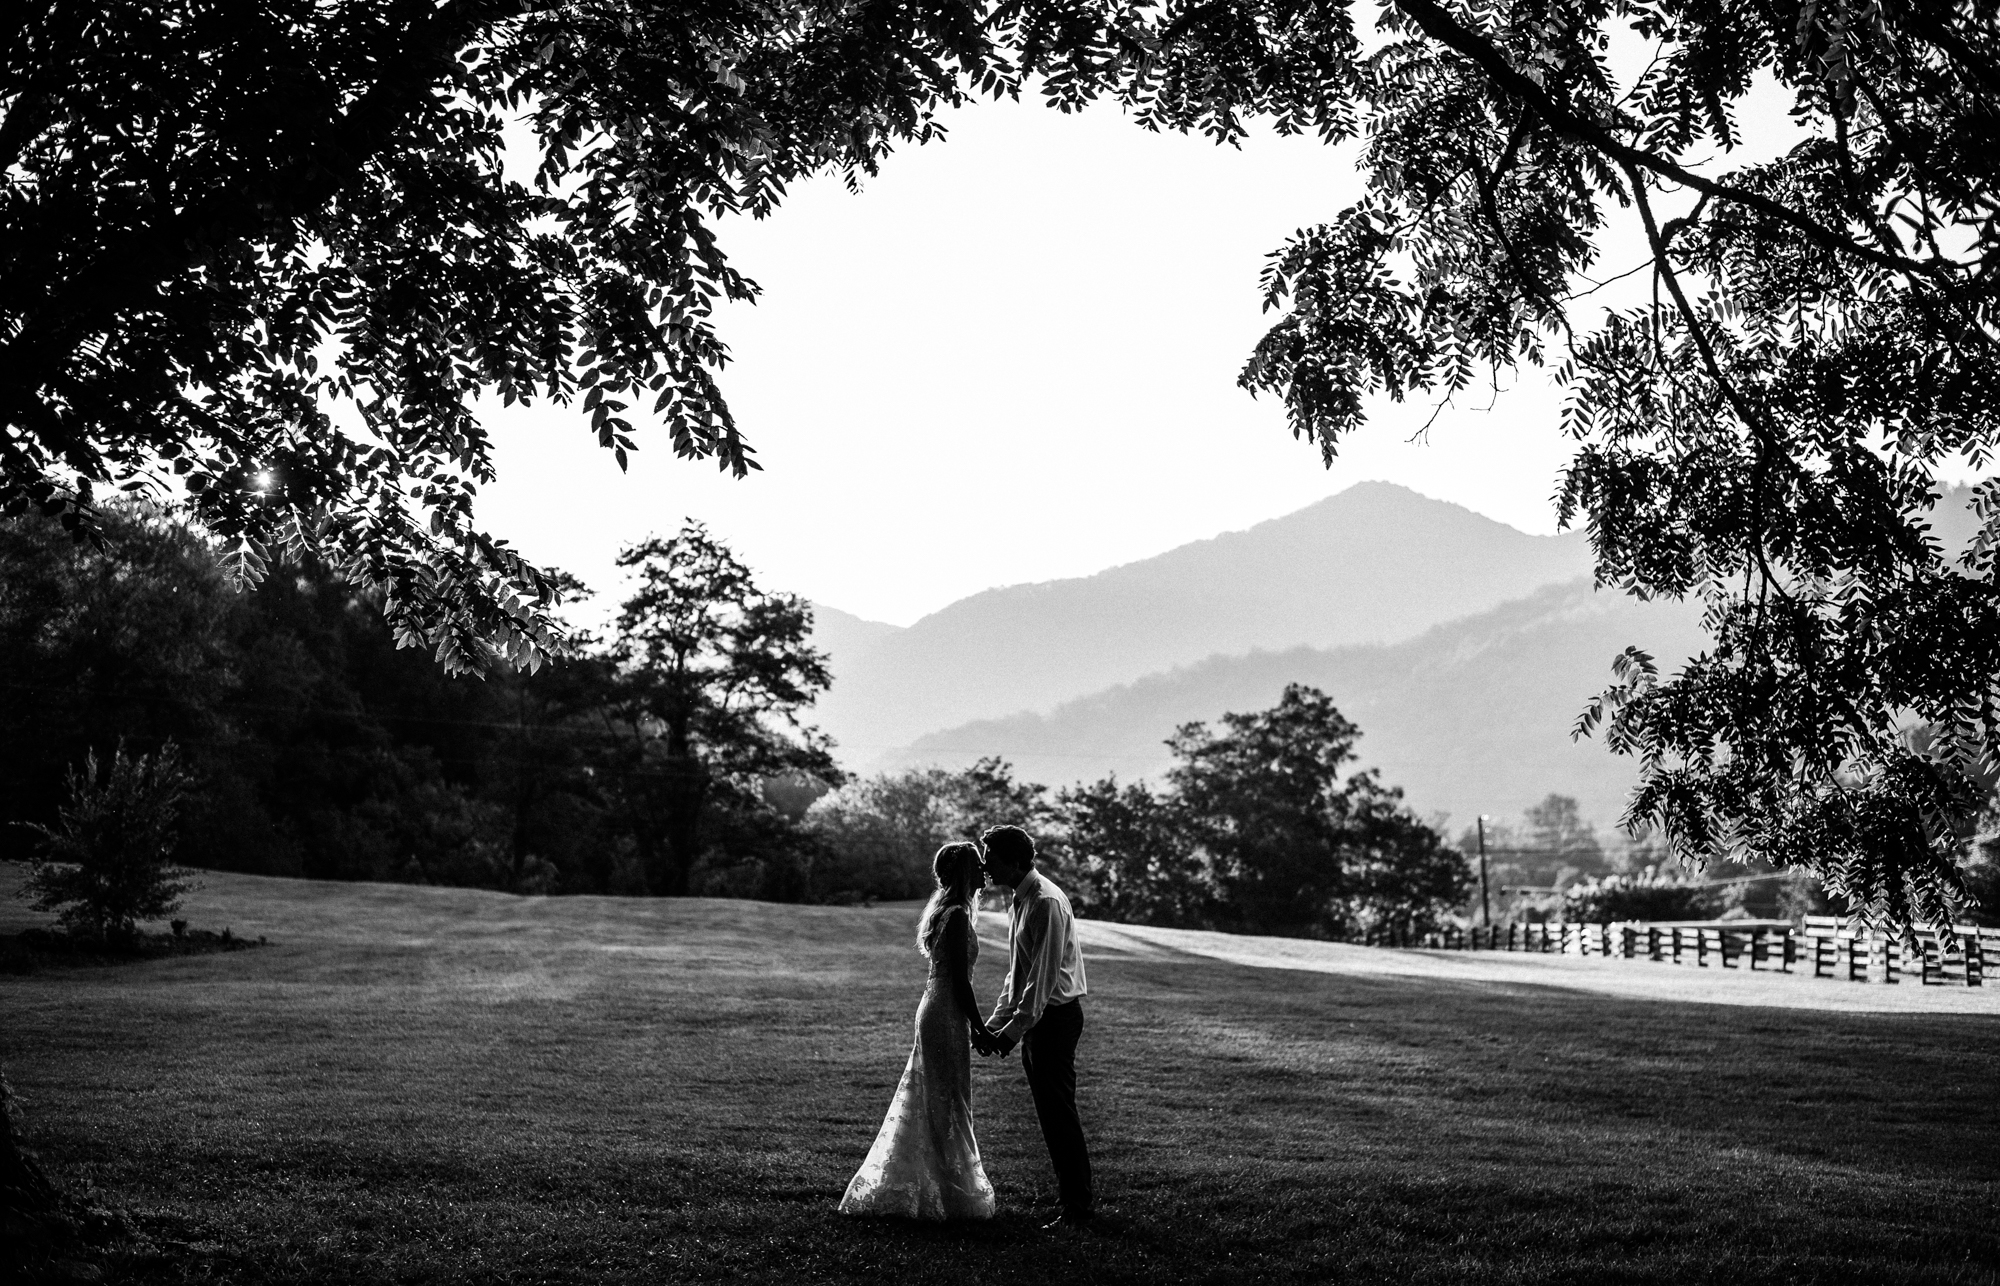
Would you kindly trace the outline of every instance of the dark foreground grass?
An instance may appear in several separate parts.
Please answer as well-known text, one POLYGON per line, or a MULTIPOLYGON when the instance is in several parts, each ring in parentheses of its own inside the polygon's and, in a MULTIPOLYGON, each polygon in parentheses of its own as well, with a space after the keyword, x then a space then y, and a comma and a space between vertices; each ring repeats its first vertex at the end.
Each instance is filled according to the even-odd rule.
MULTIPOLYGON (((1975 1016, 1862 1016, 1631 1002, 1560 992, 1251 970, 1214 962, 1095 958, 1081 1062, 1082 1104, 1108 1217, 1083 1236, 1041 1234, 1030 1208, 1051 1195, 1046 1163, 1016 1060, 979 1065, 975 1089, 981 1143, 1006 1212, 990 1225, 938 1228, 842 1219, 833 1206, 872 1137, 904 1059, 922 973, 906 911, 587 899, 532 901, 462 892, 211 877, 195 918, 272 939, 259 951, 109 965, 52 965, 0 981, 0 1057, 22 1097, 28 1136, 63 1185, 96 1185, 174 1255, 112 1266, 132 1280, 374 1282, 838 1281, 1995 1282, 2000 1274, 2000 1022, 1975 1016)), ((989 952, 979 990, 999 980, 989 952)))

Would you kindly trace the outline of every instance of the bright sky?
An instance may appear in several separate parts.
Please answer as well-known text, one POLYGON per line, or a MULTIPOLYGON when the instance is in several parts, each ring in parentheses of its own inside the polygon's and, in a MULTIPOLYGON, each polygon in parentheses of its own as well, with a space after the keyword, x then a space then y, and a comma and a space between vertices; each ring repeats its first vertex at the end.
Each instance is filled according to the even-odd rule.
POLYGON ((600 593, 581 618, 598 619, 622 594, 612 561, 620 545, 698 517, 748 561, 766 588, 788 590, 866 617, 906 624, 963 596, 997 585, 1081 575, 1281 515, 1366 479, 1388 479, 1536 533, 1555 530, 1550 498, 1569 447, 1554 429, 1554 398, 1539 378, 1488 407, 1484 395, 1443 413, 1423 443, 1408 441, 1431 407, 1390 405, 1327 472, 1313 447, 1290 438, 1281 406, 1235 388, 1236 371, 1264 327, 1256 285, 1264 258, 1297 227, 1329 217, 1359 194, 1350 150, 1266 135, 1235 151, 1195 138, 1146 134, 1109 106, 1068 118, 1037 104, 981 104, 948 116, 949 140, 896 155, 857 196, 832 178, 799 187, 773 218, 725 225, 723 246, 766 292, 756 306, 731 306, 718 323, 734 354, 723 387, 765 470, 739 482, 674 457, 663 438, 648 439, 623 477, 573 413, 546 406, 492 412, 501 479, 482 496, 481 520, 536 559, 572 570, 600 593))

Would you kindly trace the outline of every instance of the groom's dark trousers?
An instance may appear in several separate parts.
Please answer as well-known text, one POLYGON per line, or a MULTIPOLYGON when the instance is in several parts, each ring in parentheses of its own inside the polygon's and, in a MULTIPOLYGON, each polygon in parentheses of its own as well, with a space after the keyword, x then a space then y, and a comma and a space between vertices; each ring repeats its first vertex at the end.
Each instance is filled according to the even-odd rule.
POLYGON ((1075 1054, 1083 1026, 1081 1000, 1048 1007, 1022 1040, 1021 1059, 1057 1179, 1060 1204, 1066 1212, 1087 1213, 1093 1209, 1093 1194, 1089 1158, 1076 1106, 1075 1054))

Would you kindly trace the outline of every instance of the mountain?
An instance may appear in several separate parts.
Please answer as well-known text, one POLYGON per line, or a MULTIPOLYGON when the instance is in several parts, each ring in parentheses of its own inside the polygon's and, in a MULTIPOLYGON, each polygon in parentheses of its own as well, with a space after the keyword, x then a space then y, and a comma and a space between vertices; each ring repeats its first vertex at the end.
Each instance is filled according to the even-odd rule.
POLYGON ((1360 765, 1378 767, 1421 814, 1448 813, 1462 826, 1479 813, 1512 817, 1552 791, 1578 797, 1585 815, 1606 828, 1616 819, 1635 774, 1633 761, 1609 755, 1600 740, 1570 741, 1570 729, 1587 700, 1609 680, 1611 659, 1628 644, 1643 646, 1669 671, 1704 645, 1697 604, 1637 601, 1611 591, 1593 592, 1587 578, 1555 586, 1395 644, 1323 649, 1300 648, 1210 659, 1065 703, 1046 715, 1027 714, 970 723, 921 738, 889 760, 893 764, 940 763, 956 767, 988 753, 1004 756, 1028 779, 1054 784, 1093 779, 1113 770, 1124 778, 1158 774, 1172 762, 1160 742, 1180 723, 1273 706, 1288 681, 1322 688, 1361 729, 1360 765))
POLYGON ((902 627, 888 623, 869 620, 823 604, 813 603, 812 644, 829 655, 831 667, 838 675, 844 667, 852 666, 881 642, 902 632, 902 627))
POLYGON ((819 703, 815 720, 836 738, 850 766, 861 767, 924 734, 972 720, 1052 708, 1065 700, 1218 654, 1393 642, 1588 572, 1591 557, 1582 533, 1539 537, 1395 485, 1376 482, 1357 485, 1293 514, 1085 577, 994 589, 960 600, 898 632, 873 634, 835 649, 836 685, 819 703))

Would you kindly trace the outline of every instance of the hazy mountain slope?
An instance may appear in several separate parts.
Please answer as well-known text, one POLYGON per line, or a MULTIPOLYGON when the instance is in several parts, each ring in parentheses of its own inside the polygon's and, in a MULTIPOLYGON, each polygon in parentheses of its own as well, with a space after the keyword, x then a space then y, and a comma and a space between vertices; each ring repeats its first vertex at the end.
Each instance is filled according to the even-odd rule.
POLYGON ((1306 682, 1327 691, 1364 732, 1360 759, 1406 790, 1411 803, 1422 812, 1449 812, 1462 825, 1479 812, 1511 816, 1553 790, 1579 797, 1587 816, 1608 827, 1633 777, 1632 762, 1609 755, 1600 742, 1571 743, 1568 732, 1581 706, 1608 681, 1611 658, 1629 643, 1647 647, 1668 669, 1703 646, 1694 604, 1643 603, 1612 593, 1596 593, 1582 580, 1556 586, 1397 644, 1219 657, 1066 703, 1050 713, 976 722, 924 737, 893 758, 892 762, 963 764, 982 754, 1005 755, 1030 779, 1056 784, 1117 772, 1123 776, 1153 775, 1171 762, 1160 742, 1180 723, 1273 705, 1287 682, 1306 682))
POLYGON ((836 677, 847 667, 854 665, 883 641, 902 632, 902 626, 870 620, 818 603, 813 603, 813 645, 829 654, 836 677))
POLYGON ((860 765, 923 734, 972 719, 1050 708, 1061 701, 1212 655, 1299 646, 1323 647, 1398 640, 1588 571, 1589 553, 1581 533, 1541 538, 1389 483, 1362 483, 1294 514, 1088 577, 995 589, 961 600, 837 663, 837 684, 818 706, 818 722, 838 739, 850 764, 860 765))

